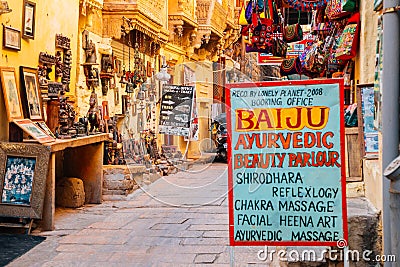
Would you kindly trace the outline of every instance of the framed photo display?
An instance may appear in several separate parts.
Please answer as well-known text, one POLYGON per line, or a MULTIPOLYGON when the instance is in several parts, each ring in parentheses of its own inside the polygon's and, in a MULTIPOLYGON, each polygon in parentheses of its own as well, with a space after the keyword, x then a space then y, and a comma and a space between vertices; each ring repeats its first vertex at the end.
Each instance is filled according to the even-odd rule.
POLYGON ((56 139, 56 137, 52 131, 48 128, 47 124, 43 121, 39 121, 35 122, 37 126, 38 126, 46 133, 53 138, 56 139))
POLYGON ((35 27, 35 14, 36 4, 33 2, 26 0, 24 0, 23 9, 23 20, 22 24, 23 26, 22 31, 24 39, 25 38, 34 39, 35 27))
POLYGON ((29 119, 23 119, 21 120, 14 120, 13 122, 18 126, 25 132, 31 136, 34 139, 40 143, 44 143, 53 142, 55 141, 55 139, 43 130, 36 124, 29 119))
POLYGON ((21 50, 21 32, 17 29, 4 25, 3 26, 3 47, 6 48, 16 50, 21 50))
POLYGON ((32 120, 39 121, 43 120, 43 108, 41 94, 38 81, 37 69, 26 67, 20 66, 21 89, 22 87, 21 93, 22 92, 21 96, 23 104, 23 108, 25 112, 26 116, 32 120))
POLYGON ((0 216, 37 219, 42 219, 42 214, 45 190, 46 186, 46 179, 50 154, 50 150, 44 146, 40 145, 19 143, 0 143, 0 216))
POLYGON ((3 93, 4 99, 8 119, 9 123, 15 119, 24 119, 20 95, 16 82, 16 78, 15 69, 11 67, 0 67, 0 71, 1 85, 3 93))

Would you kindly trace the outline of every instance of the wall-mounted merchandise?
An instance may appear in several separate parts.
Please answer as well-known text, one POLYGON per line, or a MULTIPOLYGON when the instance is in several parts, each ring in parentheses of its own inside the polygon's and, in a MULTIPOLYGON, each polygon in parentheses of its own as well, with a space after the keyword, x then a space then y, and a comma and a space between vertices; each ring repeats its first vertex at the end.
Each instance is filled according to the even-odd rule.
POLYGON ((16 73, 14 67, 0 67, 1 88, 2 88, 4 99, 6 110, 8 121, 10 122, 16 119, 24 119, 22 103, 19 90, 16 81, 16 73))
POLYGON ((72 58, 71 45, 70 47, 71 39, 68 37, 64 36, 61 34, 56 34, 55 39, 55 45, 57 50, 55 57, 56 58, 55 63, 55 74, 56 78, 61 78, 61 82, 63 85, 63 90, 68 93, 70 90, 69 86, 70 82, 70 77, 72 58))
POLYGON ((40 121, 44 120, 42 99, 41 96, 41 91, 39 86, 37 73, 37 69, 26 67, 21 66, 20 69, 21 93, 21 98, 23 102, 24 113, 26 118, 33 120, 40 120, 40 121))
POLYGON ((281 76, 292 80, 291 75, 296 74, 304 75, 310 78, 326 77, 331 78, 333 74, 337 77, 344 69, 348 61, 355 57, 358 49, 360 26, 357 0, 261 0, 244 2, 242 10, 241 33, 248 53, 257 51, 260 65, 281 65, 281 76), (289 60, 293 57, 299 60, 289 60), (288 50, 284 54, 285 46, 288 50))
POLYGON ((59 92, 61 92, 63 88, 63 87, 62 83, 58 82, 48 82, 47 86, 48 90, 48 96, 51 98, 58 98, 59 92))
POLYGON ((12 9, 10 9, 8 4, 7 0, 1 0, 0 3, 0 14, 4 14, 7 13, 12 12, 12 9))
POLYGON ((56 34, 55 40, 55 44, 56 48, 65 49, 63 50, 68 50, 70 49, 70 45, 71 41, 69 37, 64 36, 61 34, 56 34))
POLYGON ((34 39, 35 31, 35 24, 36 16, 35 18, 36 8, 36 4, 33 2, 26 0, 24 0, 23 7, 23 17, 22 26, 23 24, 22 31, 23 38, 34 39))
POLYGON ((55 138, 50 135, 43 130, 34 122, 29 119, 21 119, 19 120, 14 120, 13 123, 14 123, 30 136, 37 141, 42 144, 52 142, 56 141, 55 140, 55 138))
POLYGON ((363 85, 359 84, 357 87, 357 91, 358 95, 357 99, 358 117, 358 123, 360 135, 363 137, 363 155, 367 157, 377 157, 379 152, 378 132, 374 125, 374 118, 376 114, 375 108, 374 97, 374 84, 367 84, 363 85))
POLYGON ((15 50, 21 50, 21 32, 17 29, 4 25, 3 26, 3 48, 15 50))
POLYGON ((49 87, 50 79, 49 75, 52 71, 52 66, 56 64, 56 57, 45 52, 40 52, 39 55, 38 77, 39 82, 39 86, 40 88, 43 101, 47 101, 53 98, 57 98, 58 96, 58 92, 57 94, 53 94, 49 91, 49 87))
POLYGON ((43 207, 45 195, 47 173, 50 155, 50 150, 44 146, 32 144, 14 143, 0 143, 0 165, 5 167, 0 169, 0 192, 2 192, 0 203, 0 216, 23 218, 38 219, 42 218, 43 207))

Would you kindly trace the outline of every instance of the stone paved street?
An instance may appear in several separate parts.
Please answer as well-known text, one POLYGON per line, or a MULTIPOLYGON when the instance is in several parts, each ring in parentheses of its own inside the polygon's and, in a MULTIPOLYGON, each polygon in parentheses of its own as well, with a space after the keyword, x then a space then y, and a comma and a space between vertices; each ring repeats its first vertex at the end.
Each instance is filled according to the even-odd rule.
POLYGON ((214 266, 286 266, 282 263, 258 260, 257 253, 263 247, 229 247, 228 228, 227 179, 227 164, 211 164, 197 165, 187 171, 181 171, 176 174, 164 177, 149 185, 143 186, 123 201, 107 201, 99 205, 87 205, 79 209, 58 209, 56 215, 56 231, 36 233, 47 237, 45 241, 7 266, 14 267, 31 266, 183 266, 212 264, 214 266))

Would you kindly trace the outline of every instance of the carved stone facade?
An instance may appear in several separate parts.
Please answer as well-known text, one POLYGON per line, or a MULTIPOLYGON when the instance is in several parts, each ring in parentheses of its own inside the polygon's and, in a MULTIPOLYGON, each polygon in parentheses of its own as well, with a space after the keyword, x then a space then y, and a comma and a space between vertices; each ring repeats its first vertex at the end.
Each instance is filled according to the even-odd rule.
POLYGON ((165 43, 168 41, 168 30, 166 27, 166 11, 166 2, 161 0, 149 1, 142 0, 134 1, 121 1, 104 0, 103 15, 103 37, 111 37, 117 39, 121 39, 121 26, 123 22, 123 17, 127 18, 130 22, 130 29, 125 30, 132 30, 136 29, 155 39, 156 42, 165 43))

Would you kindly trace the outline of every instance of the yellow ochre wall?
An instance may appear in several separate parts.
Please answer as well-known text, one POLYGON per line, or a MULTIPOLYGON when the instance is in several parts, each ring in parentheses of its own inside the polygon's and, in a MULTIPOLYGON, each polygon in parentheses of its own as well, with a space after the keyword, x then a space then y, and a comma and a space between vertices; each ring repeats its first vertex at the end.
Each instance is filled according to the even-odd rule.
MULTIPOLYGON (((377 29, 379 14, 373 10, 373 1, 360 1, 361 26, 360 39, 360 44, 356 59, 355 60, 355 79, 358 84, 374 83, 376 47, 377 29)), ((363 178, 365 190, 365 197, 368 198, 377 209, 382 210, 382 181, 381 156, 377 159, 363 159, 362 165, 363 171, 363 178)), ((380 142, 379 144, 381 148, 381 136, 379 136, 380 142)))
MULTIPOLYGON (((12 12, 0 15, 0 19, 2 24, 15 28, 21 31, 21 51, 0 48, 1 53, 0 66, 14 67, 16 71, 17 81, 17 85, 20 86, 19 75, 19 67, 24 66, 37 68, 39 55, 40 52, 47 52, 48 54, 55 55, 55 34, 61 34, 71 39, 72 62, 70 88, 68 95, 75 95, 76 67, 77 43, 77 34, 79 14, 79 0, 64 0, 48 1, 30 0, 36 4, 35 23, 35 28, 34 39, 23 39, 22 34, 23 0, 8 0, 8 4, 12 12)), ((1 93, 0 108, 0 140, 8 140, 8 126, 6 122, 5 115, 3 95, 1 93)), ((54 80, 54 65, 53 72, 50 73, 51 80, 54 80)), ((3 40, 3 30, 0 31, 1 40, 3 40)))

